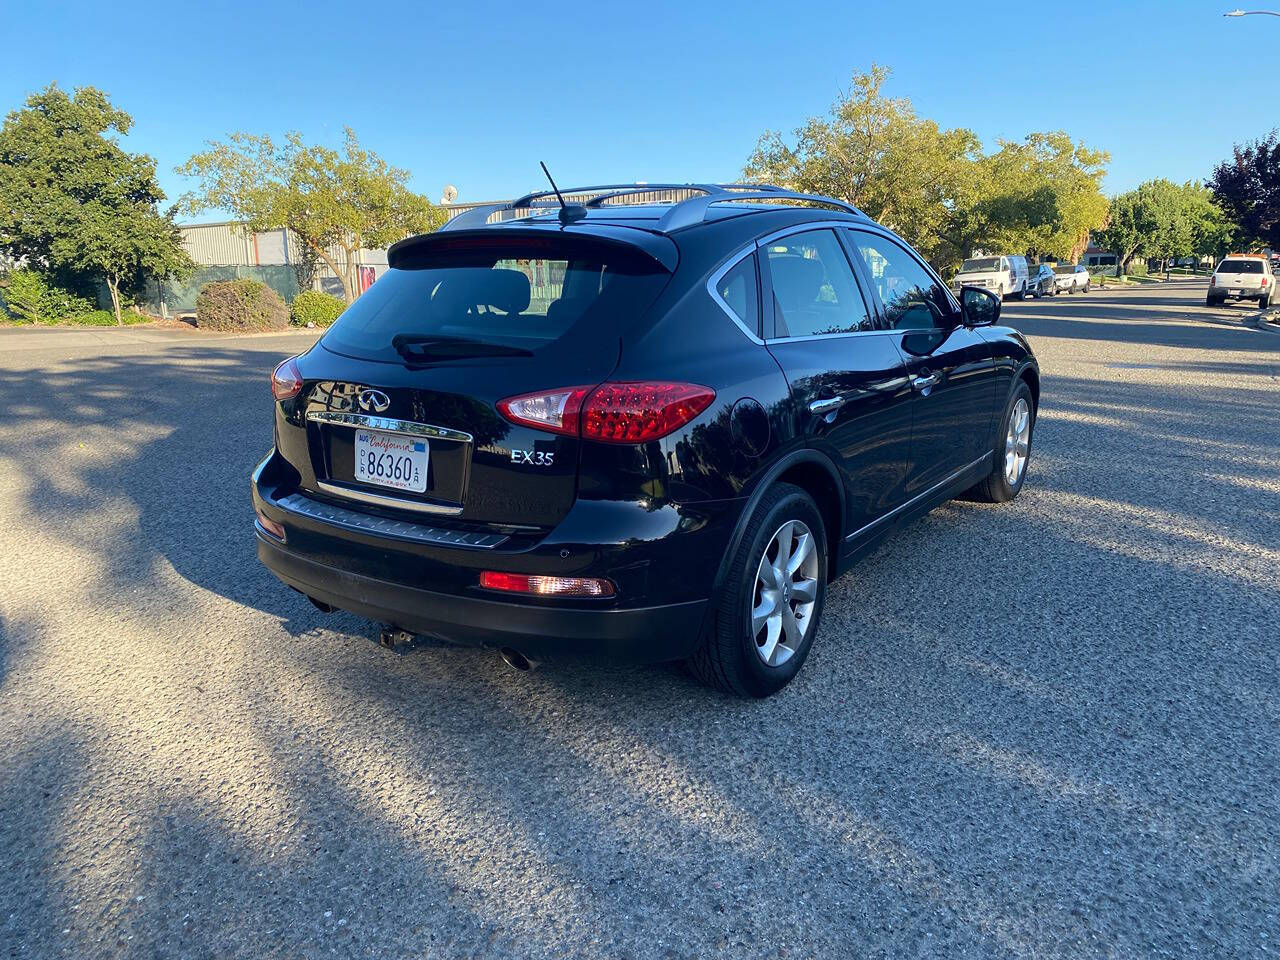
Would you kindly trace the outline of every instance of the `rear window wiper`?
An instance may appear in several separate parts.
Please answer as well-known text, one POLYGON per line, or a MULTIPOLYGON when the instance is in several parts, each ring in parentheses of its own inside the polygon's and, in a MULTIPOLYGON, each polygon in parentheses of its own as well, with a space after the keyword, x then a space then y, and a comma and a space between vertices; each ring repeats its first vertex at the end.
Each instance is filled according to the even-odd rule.
POLYGON ((416 335, 398 334, 392 340, 392 345, 404 360, 411 362, 426 362, 479 357, 530 357, 534 354, 526 349, 505 344, 487 342, 475 339, 434 335, 416 335))

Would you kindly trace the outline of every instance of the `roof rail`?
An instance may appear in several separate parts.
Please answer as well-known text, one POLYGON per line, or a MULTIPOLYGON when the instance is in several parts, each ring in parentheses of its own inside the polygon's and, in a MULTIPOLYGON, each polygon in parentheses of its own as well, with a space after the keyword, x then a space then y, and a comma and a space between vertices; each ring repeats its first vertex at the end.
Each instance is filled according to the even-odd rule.
MULTIPOLYGON (((830 206, 863 217, 861 210, 846 202, 825 196, 801 193, 771 184, 661 183, 606 184, 562 189, 561 194, 591 208, 601 208, 608 200, 665 191, 686 191, 696 195, 677 201, 659 220, 657 230, 665 232, 690 226, 702 222, 711 206, 718 203, 754 200, 770 203, 782 200, 813 205, 830 206)), ((466 229, 485 225, 494 214, 512 211, 557 206, 559 202, 554 191, 535 191, 509 202, 486 205, 462 213, 445 224, 440 230, 466 229)))

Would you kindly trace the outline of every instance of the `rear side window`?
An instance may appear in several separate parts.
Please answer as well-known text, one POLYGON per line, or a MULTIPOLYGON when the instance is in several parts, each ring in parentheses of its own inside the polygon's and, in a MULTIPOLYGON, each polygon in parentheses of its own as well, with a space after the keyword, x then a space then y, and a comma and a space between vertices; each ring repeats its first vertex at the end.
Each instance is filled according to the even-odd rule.
POLYGON ((396 362, 402 355, 396 345, 406 341, 461 340, 534 351, 562 338, 580 324, 623 324, 636 319, 650 306, 670 276, 641 254, 575 240, 549 247, 545 240, 525 241, 494 238, 495 242, 467 244, 456 249, 431 252, 388 271, 343 313, 323 338, 326 349, 364 359, 396 362))
POLYGON ((759 299, 755 256, 752 254, 745 257, 731 268, 721 277, 716 286, 718 296, 746 329, 758 336, 759 332, 759 299))
POLYGON ((831 230, 821 229, 793 234, 768 243, 763 248, 768 261, 774 300, 775 337, 795 337, 845 333, 871 329, 872 325, 866 305, 857 287, 851 266, 836 235, 831 230))
POLYGON ((1264 272, 1264 266, 1261 260, 1243 259, 1229 260, 1222 261, 1217 272, 1224 273, 1247 274, 1260 274, 1264 272))

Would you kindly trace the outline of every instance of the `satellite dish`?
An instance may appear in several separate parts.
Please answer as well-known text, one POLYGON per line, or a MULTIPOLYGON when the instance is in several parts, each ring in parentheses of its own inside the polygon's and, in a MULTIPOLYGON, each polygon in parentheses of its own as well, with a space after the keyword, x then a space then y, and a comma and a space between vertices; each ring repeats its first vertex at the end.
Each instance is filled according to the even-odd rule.
POLYGON ((458 190, 456 186, 452 184, 447 184, 443 190, 440 203, 449 204, 454 202, 458 196, 458 190))

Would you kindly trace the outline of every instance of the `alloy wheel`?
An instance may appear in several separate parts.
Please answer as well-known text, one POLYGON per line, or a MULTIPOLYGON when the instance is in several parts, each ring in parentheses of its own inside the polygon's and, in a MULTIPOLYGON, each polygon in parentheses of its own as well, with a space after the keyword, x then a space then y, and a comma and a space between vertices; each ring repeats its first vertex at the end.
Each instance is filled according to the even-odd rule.
POLYGON ((789 660, 801 646, 810 628, 818 591, 819 559, 814 536, 806 524, 799 520, 790 520, 781 525, 771 539, 760 561, 752 594, 751 629, 757 653, 767 666, 777 667, 789 660))
POLYGON ((1028 459, 1031 427, 1029 405, 1025 397, 1019 397, 1010 415, 1005 446, 1005 478, 1011 488, 1016 486, 1022 475, 1028 459))

